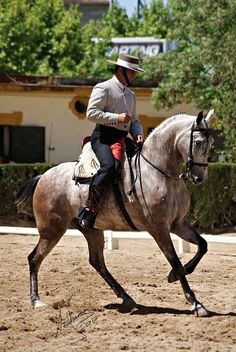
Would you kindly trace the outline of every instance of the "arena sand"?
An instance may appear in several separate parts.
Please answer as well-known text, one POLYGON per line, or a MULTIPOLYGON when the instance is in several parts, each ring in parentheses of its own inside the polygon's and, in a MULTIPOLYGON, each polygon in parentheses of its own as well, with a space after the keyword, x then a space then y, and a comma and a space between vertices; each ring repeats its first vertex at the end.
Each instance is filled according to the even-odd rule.
MULTIPOLYGON (((17 351, 21 352, 76 351, 94 351, 98 352, 131 351, 140 352, 165 351, 232 352, 236 350, 236 245, 209 244, 209 250, 193 274, 188 276, 189 284, 197 296, 211 312, 211 316, 207 318, 197 318, 190 311, 190 305, 185 301, 180 282, 169 284, 166 279, 170 269, 169 265, 153 240, 120 240, 120 250, 109 251, 105 248, 105 256, 108 268, 120 283, 141 307, 133 314, 121 311, 121 301, 117 299, 113 292, 88 263, 88 253, 86 241, 79 237, 64 237, 43 262, 39 276, 39 285, 41 298, 48 305, 34 310, 29 303, 29 281, 27 257, 37 242, 37 236, 9 235, 0 235, 1 265, 0 285, 1 289, 0 321, 0 351, 4 352, 17 351)), ((181 260, 185 264, 193 255, 196 248, 191 246, 191 253, 183 254, 181 260)))

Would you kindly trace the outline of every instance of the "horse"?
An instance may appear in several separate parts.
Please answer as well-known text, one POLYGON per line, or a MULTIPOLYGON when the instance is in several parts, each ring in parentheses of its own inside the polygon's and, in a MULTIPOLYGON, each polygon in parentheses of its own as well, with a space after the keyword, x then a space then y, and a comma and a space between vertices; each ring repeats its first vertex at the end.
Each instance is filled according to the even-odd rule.
MULTIPOLYGON (((144 142, 137 163, 137 158, 133 157, 130 163, 134 169, 136 163, 136 181, 134 185, 135 202, 126 202, 126 210, 138 230, 148 232, 153 238, 165 256, 171 267, 168 279, 169 283, 179 280, 181 284, 186 299, 192 306, 192 311, 198 316, 206 316, 210 314, 197 298, 187 282, 186 275, 192 273, 201 259, 207 252, 207 243, 186 219, 190 204, 190 198, 184 179, 189 179, 196 185, 206 181, 208 173, 208 160, 209 152, 214 140, 211 134, 210 124, 213 114, 213 109, 205 117, 201 110, 195 117, 182 112, 165 120, 151 132, 144 142), (189 262, 183 266, 177 255, 170 236, 171 231, 183 239, 197 246, 197 252, 189 262)), ((38 271, 43 260, 58 242, 77 216, 80 208, 84 206, 88 195, 88 184, 80 184, 76 185, 72 178, 75 162, 66 162, 53 167, 41 175, 37 176, 30 180, 19 190, 16 200, 17 205, 23 205, 33 197, 33 210, 39 234, 38 243, 28 257, 30 276, 30 299, 33 307, 39 307, 43 305, 38 292, 38 271)), ((131 311, 138 306, 135 301, 116 280, 107 269, 104 257, 104 230, 130 231, 130 227, 125 220, 115 200, 111 185, 108 185, 107 193, 97 216, 94 228, 87 231, 79 229, 87 240, 89 252, 89 262, 113 290, 117 297, 122 299, 122 305, 131 311)))

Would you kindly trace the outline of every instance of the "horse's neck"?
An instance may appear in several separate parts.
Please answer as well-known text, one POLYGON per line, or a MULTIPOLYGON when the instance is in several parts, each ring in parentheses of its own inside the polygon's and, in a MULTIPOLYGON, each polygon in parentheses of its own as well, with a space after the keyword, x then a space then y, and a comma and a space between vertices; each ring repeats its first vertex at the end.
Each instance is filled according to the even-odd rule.
POLYGON ((173 176, 177 176, 180 172, 182 168, 182 160, 181 156, 179 152, 176 148, 176 138, 178 131, 171 129, 167 130, 158 130, 150 135, 144 144, 142 151, 144 155, 151 163, 160 168, 164 170, 173 176))

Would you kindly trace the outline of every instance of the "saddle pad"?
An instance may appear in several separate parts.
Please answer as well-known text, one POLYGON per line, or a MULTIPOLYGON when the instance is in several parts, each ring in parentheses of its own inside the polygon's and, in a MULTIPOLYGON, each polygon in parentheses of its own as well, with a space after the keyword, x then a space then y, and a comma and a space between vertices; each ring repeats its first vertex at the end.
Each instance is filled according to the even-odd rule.
POLYGON ((79 157, 74 169, 73 178, 73 180, 79 181, 79 179, 90 179, 99 169, 100 168, 100 164, 95 154, 92 149, 91 144, 92 143, 88 142, 84 145, 81 155, 79 157))

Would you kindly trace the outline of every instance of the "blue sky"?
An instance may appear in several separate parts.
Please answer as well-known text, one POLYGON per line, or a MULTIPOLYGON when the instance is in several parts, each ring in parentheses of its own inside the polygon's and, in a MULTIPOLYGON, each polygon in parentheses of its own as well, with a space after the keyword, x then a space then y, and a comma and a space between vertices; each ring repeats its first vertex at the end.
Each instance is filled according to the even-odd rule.
MULTIPOLYGON (((131 16, 134 12, 136 8, 137 10, 137 2, 139 1, 135 0, 118 0, 119 5, 123 8, 126 8, 127 14, 129 16, 131 16)), ((148 4, 152 1, 150 0, 142 0, 142 3, 144 3, 148 4)))

